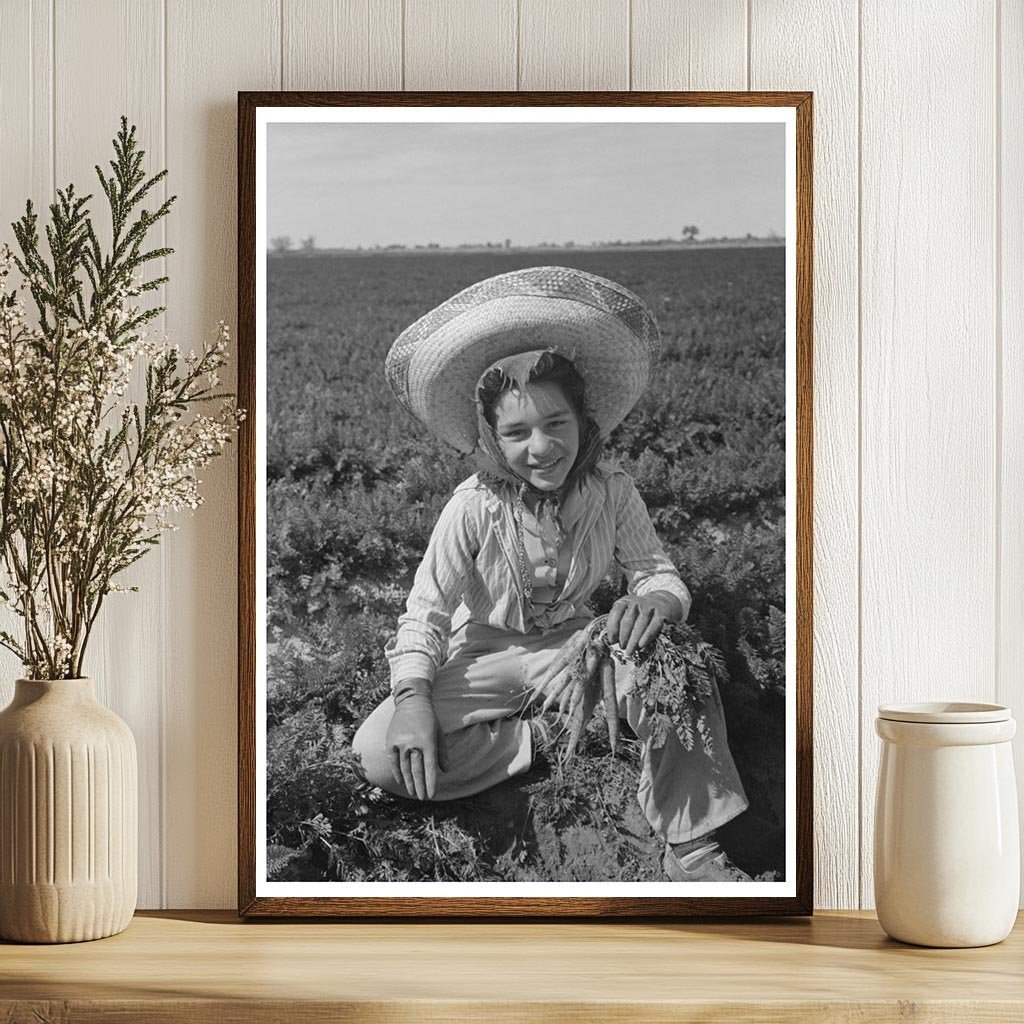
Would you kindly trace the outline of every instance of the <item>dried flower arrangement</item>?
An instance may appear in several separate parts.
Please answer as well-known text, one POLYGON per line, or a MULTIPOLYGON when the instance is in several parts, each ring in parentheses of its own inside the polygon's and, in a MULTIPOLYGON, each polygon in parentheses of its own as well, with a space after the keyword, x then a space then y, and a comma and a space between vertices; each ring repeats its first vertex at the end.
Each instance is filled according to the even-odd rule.
POLYGON ((58 191, 45 232, 44 253, 32 204, 13 226, 20 253, 0 247, 0 558, 4 571, 0 598, 21 620, 20 637, 0 630, 0 644, 19 656, 30 679, 79 678, 90 634, 107 593, 126 590, 113 579, 157 543, 162 530, 177 529, 169 514, 199 506, 198 471, 221 453, 243 417, 230 392, 219 391, 218 371, 227 361, 228 329, 222 322, 216 339, 185 355, 173 344, 148 338, 146 327, 165 307, 141 308, 140 295, 157 290, 168 278, 143 279, 144 266, 173 252, 168 248, 145 249, 147 233, 170 211, 174 196, 150 210, 139 206, 168 172, 146 175, 134 128, 122 117, 109 176, 95 168, 110 211, 110 244, 102 245, 86 205, 92 196, 77 196, 73 186, 58 191), (145 366, 145 402, 131 401, 133 375, 145 366), (194 411, 197 403, 221 402, 212 415, 194 411), (30 320, 23 293, 30 293, 37 314, 30 320), (24 280, 15 288, 9 278, 16 269, 24 280))

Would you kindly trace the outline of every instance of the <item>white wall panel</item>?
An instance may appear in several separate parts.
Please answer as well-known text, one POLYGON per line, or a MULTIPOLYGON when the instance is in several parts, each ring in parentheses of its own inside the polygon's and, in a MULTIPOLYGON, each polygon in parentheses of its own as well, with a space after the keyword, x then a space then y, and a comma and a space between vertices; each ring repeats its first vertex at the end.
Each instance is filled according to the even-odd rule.
MULTIPOLYGON (((999 106, 996 179, 997 222, 1001 227, 996 258, 999 305, 996 310, 1001 348, 1001 461, 999 651, 996 700, 1015 709, 1018 722, 1024 721, 1024 4, 1017 2, 1002 2, 999 28, 1001 101, 999 106)), ((1024 737, 1018 736, 1015 747, 1019 795, 1024 813, 1024 737)))
POLYGON ((524 90, 625 90, 630 88, 629 6, 622 0, 519 0, 519 89, 524 90))
POLYGON ((15 241, 8 224, 23 213, 25 200, 31 198, 36 206, 44 209, 50 198, 53 180, 52 83, 52 22, 50 0, 8 0, 3 7, 3 30, 0 34, 0 143, 4 156, 0 163, 0 238, 13 247, 15 241))
POLYGON ((287 90, 397 90, 401 88, 402 72, 402 0, 282 0, 283 50, 283 87, 287 90))
MULTIPOLYGON (((235 320, 235 95, 239 89, 811 89, 815 91, 816 377, 816 878, 818 906, 871 905, 871 822, 878 751, 872 723, 878 702, 944 695, 1024 703, 1024 217, 1024 5, 1008 0, 943 0, 931 3, 748 0, 268 0, 5 0, 0 42, 0 223, 4 240, 27 195, 44 202, 69 178, 88 188, 123 110, 137 123, 153 168, 167 164, 179 202, 167 224, 169 335, 187 348, 212 335, 218 319, 235 320)), ((125 580, 141 593, 111 598, 90 667, 105 697, 134 727, 143 759, 141 905, 230 907, 235 900, 236 636, 235 458, 233 449, 204 474, 205 505, 125 580)), ((5 701, 20 667, 0 655, 0 700, 5 701)))
MULTIPOLYGON (((37 211, 44 213, 52 195, 53 181, 53 107, 52 14, 49 0, 11 0, 3 9, 3 29, 0 33, 0 154, 0 243, 17 249, 10 225, 24 213, 26 199, 32 199, 37 211)), ((4 648, 0 648, 0 707, 6 706, 13 695, 15 680, 23 675, 20 659, 4 648)), ((20 619, 5 608, 0 608, 0 627, 15 636, 19 635, 20 619)))
POLYGON ((633 0, 631 7, 631 51, 632 63, 631 88, 638 90, 741 90, 747 88, 747 0, 633 0))
POLYGON ((402 87, 411 90, 516 90, 516 0, 412 0, 403 4, 404 76, 402 87))
POLYGON ((861 647, 862 903, 872 906, 871 850, 878 753, 873 724, 877 704, 897 701, 952 698, 989 700, 994 694, 995 626, 995 372, 993 226, 994 9, 991 3, 906 4, 895 0, 865 0, 862 11, 861 290, 862 364, 861 647))
MULTIPOLYGON (((164 168, 163 103, 163 13, 161 0, 96 0, 88 4, 59 0, 54 7, 54 47, 55 175, 58 188, 74 182, 78 194, 93 193, 90 209, 101 239, 110 243, 109 210, 94 170, 98 163, 107 174, 122 113, 137 127, 149 174, 164 168)), ((164 847, 162 793, 164 751, 162 709, 166 681, 163 630, 165 596, 161 554, 152 552, 117 579, 120 586, 139 586, 138 594, 108 594, 89 640, 83 672, 95 679, 97 698, 118 713, 132 728, 139 753, 139 906, 162 906, 164 847)), ((145 403, 145 383, 141 372, 125 397, 128 401, 145 403)), ((163 244, 163 227, 154 230, 151 248, 163 244)), ((149 268, 149 277, 162 276, 163 261, 149 268)), ((162 291, 147 297, 155 305, 165 300, 162 291)), ((162 201, 165 190, 159 189, 153 198, 162 201)))
MULTIPOLYGON (((229 446, 227 453, 203 473, 204 504, 166 543, 168 605, 164 631, 168 663, 166 714, 166 902, 170 907, 221 907, 234 905, 236 884, 236 646, 237 590, 236 445, 229 446)), ((167 0, 167 140, 172 191, 181 197, 168 222, 168 239, 178 252, 170 261, 168 331, 186 349, 214 336, 220 319, 234 323, 236 314, 236 91, 276 89, 281 81, 280 9, 276 0, 167 0)), ((235 379, 233 362, 221 375, 226 382, 235 379)))
POLYGON ((822 0, 802 0, 782 6, 763 0, 755 0, 750 14, 751 82, 753 87, 814 91, 815 354, 814 493, 814 682, 817 693, 830 696, 815 703, 814 740, 815 792, 815 900, 823 908, 858 907, 860 817, 859 786, 858 559, 857 506, 858 502, 857 117, 857 13, 855 7, 822 0), (808 37, 819 41, 814 47, 805 44, 808 37))

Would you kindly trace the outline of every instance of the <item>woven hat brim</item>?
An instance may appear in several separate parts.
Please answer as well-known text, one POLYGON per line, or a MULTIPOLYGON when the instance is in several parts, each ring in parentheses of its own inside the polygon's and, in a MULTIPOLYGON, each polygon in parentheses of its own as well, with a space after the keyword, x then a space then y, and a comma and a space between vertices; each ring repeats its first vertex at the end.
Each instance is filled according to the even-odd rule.
POLYGON ((622 421, 638 400, 648 384, 652 368, 652 350, 616 316, 581 301, 547 296, 521 295, 497 298, 466 311, 439 327, 410 357, 407 376, 408 409, 442 439, 460 451, 470 453, 477 443, 477 422, 474 398, 476 385, 486 369, 505 356, 538 349, 551 349, 573 361, 585 382, 587 408, 605 437, 622 421))

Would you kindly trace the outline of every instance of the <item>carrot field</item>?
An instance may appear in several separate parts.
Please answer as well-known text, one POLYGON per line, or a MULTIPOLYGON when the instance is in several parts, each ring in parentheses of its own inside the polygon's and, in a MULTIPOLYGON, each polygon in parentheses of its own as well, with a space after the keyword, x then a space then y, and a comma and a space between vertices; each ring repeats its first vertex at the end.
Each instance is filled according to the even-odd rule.
MULTIPOLYGON (((558 263, 609 277, 638 293, 652 307, 662 329, 663 350, 653 386, 610 440, 608 452, 634 476, 666 548, 694 595, 690 622, 724 654, 730 677, 722 692, 732 749, 752 808, 721 831, 724 844, 738 864, 762 879, 782 878, 785 840, 785 501, 785 249, 762 248, 464 253, 290 254, 268 260, 267 541, 268 585, 268 876, 271 880, 382 881, 659 880, 661 847, 634 802, 638 752, 628 741, 611 757, 602 723, 594 721, 575 760, 564 771, 543 761, 526 774, 475 798, 447 803, 405 802, 364 785, 353 771, 352 734, 389 688, 384 653, 435 519, 454 487, 473 470, 398 408, 384 381, 383 360, 391 341, 409 323, 458 290, 484 277, 531 265, 558 263)), ((604 611, 619 593, 620 581, 611 576, 595 595, 594 611, 604 611)))

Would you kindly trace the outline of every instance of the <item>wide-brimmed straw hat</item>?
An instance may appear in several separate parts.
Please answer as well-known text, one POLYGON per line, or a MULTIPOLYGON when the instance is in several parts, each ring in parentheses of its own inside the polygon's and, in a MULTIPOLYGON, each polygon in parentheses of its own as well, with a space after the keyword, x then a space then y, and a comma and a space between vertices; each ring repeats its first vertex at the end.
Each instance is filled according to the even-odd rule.
POLYGON ((522 352, 548 348, 571 360, 585 381, 587 409, 605 437, 618 425, 637 402, 649 382, 660 345, 659 329, 651 311, 636 294, 608 279, 566 267, 548 266, 522 269, 485 279, 458 293, 407 327, 392 344, 384 364, 388 383, 400 403, 443 440, 465 454, 475 449, 478 435, 475 390, 481 375, 498 359, 522 352))

